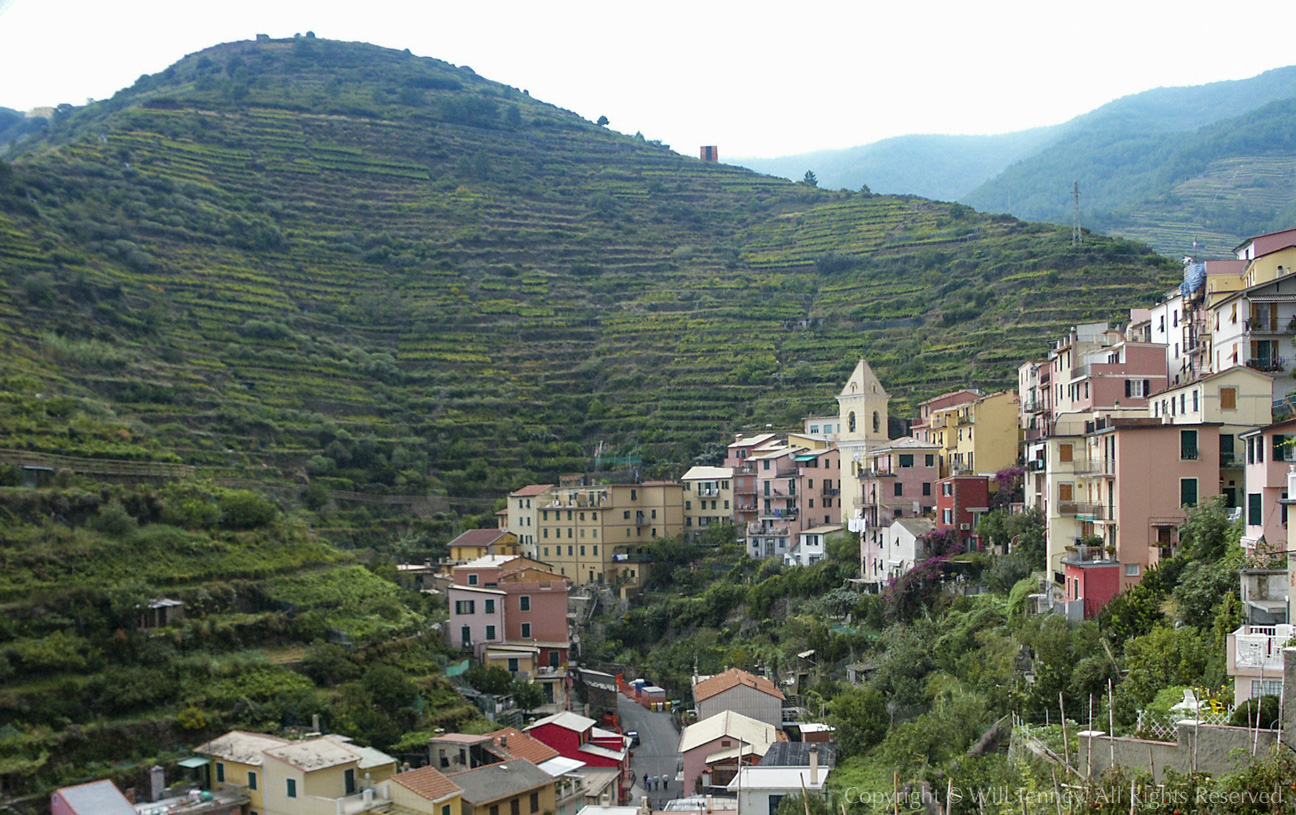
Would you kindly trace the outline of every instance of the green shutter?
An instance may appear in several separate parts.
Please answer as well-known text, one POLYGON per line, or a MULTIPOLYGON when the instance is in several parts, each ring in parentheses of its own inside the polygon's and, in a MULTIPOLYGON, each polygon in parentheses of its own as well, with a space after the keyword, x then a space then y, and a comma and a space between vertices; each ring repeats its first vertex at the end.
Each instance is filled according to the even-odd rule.
POLYGON ((1198 488, 1197 479, 1193 478, 1183 478, 1181 481, 1181 495, 1180 506, 1194 507, 1198 505, 1198 488))
POLYGON ((1257 526, 1262 524, 1262 495, 1259 493, 1250 493, 1248 496, 1248 525, 1257 526))

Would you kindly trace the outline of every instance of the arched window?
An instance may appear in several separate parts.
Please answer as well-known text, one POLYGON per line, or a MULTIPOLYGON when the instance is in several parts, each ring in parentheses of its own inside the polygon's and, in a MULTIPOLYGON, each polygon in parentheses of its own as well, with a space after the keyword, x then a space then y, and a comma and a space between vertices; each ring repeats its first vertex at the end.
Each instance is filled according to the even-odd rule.
POLYGON ((856 417, 854 412, 850 412, 848 415, 848 430, 852 433, 856 431, 856 417))
POLYGON ((877 433, 880 429, 880 413, 874 410, 872 419, 873 431, 877 433))

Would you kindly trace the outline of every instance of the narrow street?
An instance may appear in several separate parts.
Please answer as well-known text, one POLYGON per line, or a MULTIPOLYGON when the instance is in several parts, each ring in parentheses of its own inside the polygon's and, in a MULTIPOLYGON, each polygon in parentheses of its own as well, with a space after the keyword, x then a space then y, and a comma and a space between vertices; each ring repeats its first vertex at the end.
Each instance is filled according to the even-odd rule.
POLYGON ((633 749, 631 768, 635 777, 632 802, 636 804, 645 796, 649 797, 655 806, 662 801, 674 799, 682 794, 683 786, 678 778, 680 757, 677 752, 679 734, 672 722, 670 713, 650 711, 631 700, 618 694, 618 714, 623 732, 637 729, 641 743, 633 749), (644 789, 644 775, 668 779, 653 785, 653 789, 644 789))

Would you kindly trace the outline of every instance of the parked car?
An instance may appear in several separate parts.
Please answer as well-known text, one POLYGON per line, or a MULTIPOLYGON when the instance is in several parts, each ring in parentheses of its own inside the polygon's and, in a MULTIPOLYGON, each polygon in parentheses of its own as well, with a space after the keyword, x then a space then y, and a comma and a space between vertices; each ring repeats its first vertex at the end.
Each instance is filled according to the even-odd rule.
POLYGON ((624 735, 630 738, 629 746, 632 748, 639 745, 640 741, 638 730, 628 730, 624 735))

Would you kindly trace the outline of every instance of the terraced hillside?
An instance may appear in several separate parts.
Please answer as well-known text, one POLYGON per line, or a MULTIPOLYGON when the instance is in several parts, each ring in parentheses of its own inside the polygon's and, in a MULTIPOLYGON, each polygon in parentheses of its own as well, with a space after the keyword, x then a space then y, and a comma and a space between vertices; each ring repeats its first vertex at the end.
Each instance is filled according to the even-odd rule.
POLYGON ((594 445, 644 457, 649 470, 669 471, 744 423, 787 422, 826 405, 857 357, 863 353, 903 403, 955 385, 1007 386, 1016 367, 1070 321, 1116 316, 1172 283, 1175 267, 1140 244, 1094 237, 1073 249, 1068 231, 920 199, 830 192, 684 157, 640 137, 623 136, 449 64, 363 45, 300 39, 226 44, 197 54, 107 100, 64 116, 0 171, 0 339, 8 360, 0 379, 11 408, 0 408, 3 446, 88 456, 183 461, 216 478, 308 483, 337 491, 491 495, 520 481, 588 468, 594 445), (40 410, 49 396, 69 398, 57 417, 40 410))

